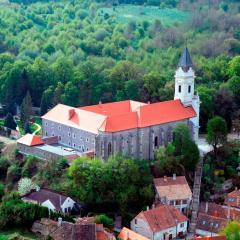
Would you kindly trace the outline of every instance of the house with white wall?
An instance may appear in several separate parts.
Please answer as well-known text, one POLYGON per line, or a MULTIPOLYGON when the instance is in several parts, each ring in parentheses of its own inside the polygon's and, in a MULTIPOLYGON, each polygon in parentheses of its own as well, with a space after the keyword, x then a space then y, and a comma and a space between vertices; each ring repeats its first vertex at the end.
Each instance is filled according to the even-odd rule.
POLYGON ((44 207, 46 207, 50 210, 61 213, 65 214, 69 214, 74 210, 72 209, 78 208, 76 203, 73 199, 69 197, 53 191, 51 190, 42 188, 37 191, 33 191, 30 193, 23 196, 22 199, 23 201, 31 203, 38 204, 44 207))
POLYGON ((185 235, 187 231, 188 221, 187 217, 180 212, 179 210, 172 206, 166 205, 160 205, 149 210, 140 212, 131 222, 131 230, 142 235, 152 240, 168 240, 185 235))
POLYGON ((176 176, 176 174, 172 174, 174 175, 171 177, 156 178, 154 179, 155 197, 157 203, 165 204, 174 206, 182 212, 186 213, 190 206, 192 199, 192 193, 185 176, 176 176))
POLYGON ((196 230, 196 234, 197 234, 201 236, 219 236, 219 234, 226 226, 229 222, 234 220, 239 221, 240 219, 240 210, 236 209, 236 208, 224 205, 220 205, 218 204, 205 202, 204 204, 203 201, 200 205, 197 221, 196 230))

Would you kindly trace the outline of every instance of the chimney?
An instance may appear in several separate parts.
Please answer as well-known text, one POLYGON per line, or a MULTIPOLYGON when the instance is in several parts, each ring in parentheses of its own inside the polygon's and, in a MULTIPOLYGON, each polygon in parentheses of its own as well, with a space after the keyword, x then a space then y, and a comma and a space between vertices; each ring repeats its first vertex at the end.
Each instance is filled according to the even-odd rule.
POLYGON ((99 105, 103 104, 102 103, 101 99, 99 102, 99 105))
POLYGON ((148 105, 151 104, 149 100, 148 102, 148 105))
POLYGON ((173 177, 174 182, 176 179, 176 174, 174 172, 173 177))
POLYGON ((60 216, 58 219, 58 226, 59 228, 62 224, 62 218, 60 216))
POLYGON ((208 202, 206 202, 205 208, 205 212, 208 213, 208 202))
POLYGON ((168 177, 164 176, 164 181, 167 182, 167 178, 168 177))
POLYGON ((238 189, 238 187, 235 187, 235 191, 239 190, 238 189))
POLYGON ((148 211, 149 210, 149 206, 148 205, 146 210, 148 211))
POLYGON ((228 205, 227 212, 227 219, 230 220, 230 214, 231 212, 230 211, 231 209, 228 205))
POLYGON ((152 207, 152 209, 155 209, 155 204, 153 204, 152 207))
POLYGON ((75 114, 75 110, 74 109, 70 109, 69 112, 68 120, 70 120, 73 116, 75 114))

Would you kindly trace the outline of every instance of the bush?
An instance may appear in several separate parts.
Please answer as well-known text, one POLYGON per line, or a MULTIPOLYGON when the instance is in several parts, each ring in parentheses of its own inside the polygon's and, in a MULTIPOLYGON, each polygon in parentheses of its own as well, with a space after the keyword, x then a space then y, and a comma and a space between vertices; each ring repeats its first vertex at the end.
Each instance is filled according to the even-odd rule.
POLYGON ((8 168, 10 165, 10 164, 7 158, 5 157, 0 157, 0 179, 4 180, 6 176, 8 168))
MULTIPOLYGON (((32 226, 33 222, 42 218, 48 218, 49 216, 49 212, 48 208, 40 206, 36 204, 32 204, 23 202, 18 194, 14 192, 11 193, 7 195, 5 195, 0 206, 0 229, 8 229, 18 227, 24 227, 28 228, 32 226)), ((51 219, 56 220, 60 217, 67 221, 73 222, 73 219, 71 217, 60 214, 52 211, 50 215, 51 219)))
POLYGON ((37 169, 36 163, 37 159, 36 158, 32 156, 28 156, 27 158, 26 156, 26 161, 23 167, 22 166, 22 170, 21 173, 22 177, 32 177, 35 172, 37 169))
POLYGON ((103 224, 105 226, 103 227, 112 228, 114 226, 113 219, 110 218, 104 214, 103 214, 96 216, 95 221, 95 222, 99 224, 103 224))

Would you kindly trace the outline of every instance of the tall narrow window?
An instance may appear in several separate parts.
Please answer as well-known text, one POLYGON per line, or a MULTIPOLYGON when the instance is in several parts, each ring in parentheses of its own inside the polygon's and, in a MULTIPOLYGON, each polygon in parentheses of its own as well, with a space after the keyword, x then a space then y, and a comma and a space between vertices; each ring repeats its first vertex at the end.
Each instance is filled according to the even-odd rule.
POLYGON ((112 151, 112 144, 110 142, 108 145, 108 156, 111 155, 112 151))
POLYGON ((156 136, 154 140, 154 143, 155 149, 158 145, 158 137, 156 136))
POLYGON ((191 85, 189 85, 188 88, 188 93, 191 93, 191 85))
POLYGON ((179 85, 178 90, 180 94, 181 92, 181 85, 179 85))

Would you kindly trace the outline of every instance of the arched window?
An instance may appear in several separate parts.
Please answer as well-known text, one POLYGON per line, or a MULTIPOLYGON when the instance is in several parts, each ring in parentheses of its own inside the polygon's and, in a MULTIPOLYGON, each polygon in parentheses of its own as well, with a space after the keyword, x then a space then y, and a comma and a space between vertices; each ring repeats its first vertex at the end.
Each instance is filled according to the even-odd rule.
POLYGON ((189 85, 188 88, 188 93, 191 93, 191 85, 189 85))
POLYGON ((155 148, 158 147, 158 136, 155 136, 154 140, 154 144, 155 148))
POLYGON ((179 85, 178 88, 179 93, 181 93, 181 85, 179 85))
POLYGON ((110 143, 108 143, 108 156, 112 154, 112 144, 110 143))

